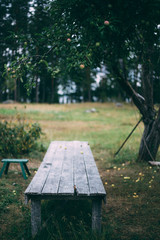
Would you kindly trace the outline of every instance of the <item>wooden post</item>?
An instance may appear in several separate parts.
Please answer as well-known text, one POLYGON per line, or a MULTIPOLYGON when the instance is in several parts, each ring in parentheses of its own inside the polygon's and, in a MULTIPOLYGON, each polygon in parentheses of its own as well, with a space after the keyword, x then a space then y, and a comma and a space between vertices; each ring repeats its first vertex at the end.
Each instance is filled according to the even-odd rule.
POLYGON ((92 230, 96 231, 100 233, 101 231, 101 212, 102 200, 100 199, 96 200, 93 200, 92 203, 92 230))
POLYGON ((41 225, 41 200, 39 200, 31 199, 31 223, 32 233, 32 237, 33 237, 37 234, 40 229, 41 225))

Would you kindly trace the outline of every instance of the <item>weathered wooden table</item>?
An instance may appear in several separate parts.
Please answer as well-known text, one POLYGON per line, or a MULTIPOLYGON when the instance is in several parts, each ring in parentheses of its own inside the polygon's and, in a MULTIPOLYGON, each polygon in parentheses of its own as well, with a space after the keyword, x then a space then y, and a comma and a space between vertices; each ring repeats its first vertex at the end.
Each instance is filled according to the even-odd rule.
POLYGON ((41 199, 64 200, 85 200, 92 199, 92 229, 100 231, 101 229, 101 210, 102 200, 105 200, 106 196, 106 193, 98 172, 91 150, 87 142, 73 141, 53 141, 50 145, 44 158, 36 174, 29 185, 25 192, 26 203, 31 199, 31 218, 32 236, 35 236, 40 228, 41 224, 41 199))

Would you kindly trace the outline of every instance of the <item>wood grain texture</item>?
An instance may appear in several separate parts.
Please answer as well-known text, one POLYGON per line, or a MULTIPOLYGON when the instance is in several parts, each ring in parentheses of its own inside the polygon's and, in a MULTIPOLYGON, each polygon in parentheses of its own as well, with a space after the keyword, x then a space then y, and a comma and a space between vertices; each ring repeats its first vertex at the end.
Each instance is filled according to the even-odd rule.
POLYGON ((36 174, 29 185, 25 192, 26 195, 26 193, 35 194, 41 194, 43 188, 46 181, 46 178, 49 172, 50 168, 51 165, 47 165, 43 162, 42 162, 36 174))
POLYGON ((75 141, 53 141, 50 145, 40 166, 36 174, 28 187, 25 192, 25 194, 32 195, 42 195, 40 196, 48 195, 76 196, 105 196, 106 193, 99 175, 99 173, 91 151, 89 146, 87 142, 75 141))
POLYGON ((74 151, 73 146, 71 143, 72 142, 65 142, 63 145, 64 159, 62 167, 61 175, 59 184, 58 193, 58 194, 69 195, 74 195, 74 191, 73 174, 73 161, 74 157, 73 152, 74 151))
POLYGON ((90 195, 104 195, 105 197, 106 193, 103 184, 100 178, 98 170, 95 162, 90 148, 89 145, 85 143, 83 146, 84 152, 84 160, 86 168, 87 175, 89 187, 90 193, 90 195))
POLYGON ((58 193, 59 186, 62 172, 63 164, 65 156, 65 149, 62 143, 60 142, 57 146, 57 148, 54 154, 54 156, 52 156, 52 164, 48 175, 46 180, 45 185, 42 191, 42 194, 54 194, 54 195, 58 193))
POLYGON ((74 185, 75 191, 78 196, 84 195, 88 195, 90 194, 89 187, 88 179, 87 174, 86 168, 84 160, 84 152, 83 145, 88 143, 82 142, 74 141, 74 160, 73 164, 74 174, 74 185))

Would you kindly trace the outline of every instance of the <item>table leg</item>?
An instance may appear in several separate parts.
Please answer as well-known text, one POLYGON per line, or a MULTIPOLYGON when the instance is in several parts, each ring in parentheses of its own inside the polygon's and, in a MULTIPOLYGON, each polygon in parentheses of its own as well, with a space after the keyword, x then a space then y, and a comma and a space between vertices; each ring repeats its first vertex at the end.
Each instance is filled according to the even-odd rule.
POLYGON ((39 200, 31 199, 31 221, 32 237, 33 237, 37 234, 40 229, 41 225, 41 200, 39 200))
POLYGON ((94 230, 100 233, 101 231, 101 212, 102 200, 100 199, 96 200, 93 200, 92 203, 92 230, 94 230))

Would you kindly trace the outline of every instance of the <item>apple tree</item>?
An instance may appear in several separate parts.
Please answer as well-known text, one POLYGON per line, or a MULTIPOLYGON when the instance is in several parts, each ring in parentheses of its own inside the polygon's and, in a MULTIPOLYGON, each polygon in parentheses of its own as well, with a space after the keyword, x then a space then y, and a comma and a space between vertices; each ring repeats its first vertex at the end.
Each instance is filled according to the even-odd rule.
POLYGON ((160 109, 155 108, 154 104, 153 87, 155 79, 156 69, 160 59, 158 54, 160 47, 159 43, 160 35, 159 29, 160 25, 160 0, 154 0, 80 0, 60 0, 62 1, 54 0, 51 4, 48 10, 54 20, 53 26, 49 31, 49 38, 53 37, 56 44, 57 54, 65 53, 65 57, 63 60, 68 63, 68 68, 76 67, 78 64, 80 68, 89 67, 95 68, 104 64, 112 76, 112 78, 118 82, 121 87, 132 100, 141 114, 144 125, 144 130, 139 149, 139 160, 143 160, 147 161, 155 159, 160 142, 160 109), (140 76, 137 90, 129 77, 130 73, 129 69, 133 62, 139 69, 140 76))

